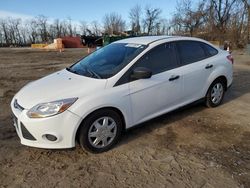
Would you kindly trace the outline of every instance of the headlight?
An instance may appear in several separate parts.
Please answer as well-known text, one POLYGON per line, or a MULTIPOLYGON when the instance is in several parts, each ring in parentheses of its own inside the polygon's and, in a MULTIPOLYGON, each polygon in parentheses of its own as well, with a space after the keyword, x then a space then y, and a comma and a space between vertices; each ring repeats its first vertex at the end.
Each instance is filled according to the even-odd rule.
POLYGON ((33 118, 41 118, 53 116, 63 112, 69 108, 78 98, 68 98, 70 99, 66 99, 50 102, 46 103, 42 103, 35 106, 30 109, 27 113, 28 117, 33 118))

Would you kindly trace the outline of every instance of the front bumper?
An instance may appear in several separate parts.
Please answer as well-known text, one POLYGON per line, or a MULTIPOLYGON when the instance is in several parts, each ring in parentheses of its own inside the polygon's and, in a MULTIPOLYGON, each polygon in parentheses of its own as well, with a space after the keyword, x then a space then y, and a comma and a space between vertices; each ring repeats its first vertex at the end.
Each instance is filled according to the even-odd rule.
POLYGON ((81 118, 75 114, 67 110, 60 114, 51 117, 45 118, 29 118, 26 114, 28 110, 14 107, 14 100, 11 101, 11 107, 13 114, 14 125, 17 133, 21 141, 21 144, 33 147, 53 149, 70 148, 75 147, 75 137, 77 129, 81 122, 81 118), (45 137, 46 134, 55 136, 58 139, 51 141, 45 137))

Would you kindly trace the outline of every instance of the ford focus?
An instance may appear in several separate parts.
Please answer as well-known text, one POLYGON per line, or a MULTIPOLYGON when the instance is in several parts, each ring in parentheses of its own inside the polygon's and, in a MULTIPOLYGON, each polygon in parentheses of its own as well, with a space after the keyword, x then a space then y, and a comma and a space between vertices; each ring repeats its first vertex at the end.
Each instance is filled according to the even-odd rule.
POLYGON ((186 37, 164 36, 151 36, 147 37, 136 37, 117 41, 98 50, 78 61, 71 66, 28 84, 21 89, 14 97, 11 104, 15 129, 23 145, 42 148, 70 148, 75 147, 77 139, 83 148, 93 152, 103 152, 112 148, 118 141, 123 131, 141 123, 196 101, 202 99, 208 107, 215 107, 221 104, 225 93, 233 80, 233 58, 228 52, 224 51, 201 39, 186 37))

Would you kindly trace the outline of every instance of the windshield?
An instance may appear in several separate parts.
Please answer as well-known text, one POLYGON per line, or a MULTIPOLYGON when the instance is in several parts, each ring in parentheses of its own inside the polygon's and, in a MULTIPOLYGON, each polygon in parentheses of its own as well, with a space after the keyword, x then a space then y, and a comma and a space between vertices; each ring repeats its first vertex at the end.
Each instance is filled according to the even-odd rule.
POLYGON ((117 43, 113 43, 98 50, 87 56, 81 60, 77 63, 73 65, 69 68, 67 68, 68 71, 84 76, 102 79, 110 78, 111 77, 117 73, 123 68, 133 59, 145 49, 147 47, 144 45, 135 44, 117 43))

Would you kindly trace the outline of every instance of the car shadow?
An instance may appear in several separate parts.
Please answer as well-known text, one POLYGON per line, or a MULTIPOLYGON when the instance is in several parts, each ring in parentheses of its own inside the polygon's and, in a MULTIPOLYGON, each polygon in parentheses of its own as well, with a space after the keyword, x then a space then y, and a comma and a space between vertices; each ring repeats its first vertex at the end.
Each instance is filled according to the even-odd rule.
POLYGON ((240 97, 241 97, 246 94, 250 93, 250 69, 248 70, 238 69, 234 71, 234 78, 232 86, 228 89, 228 92, 227 92, 223 101, 223 104, 225 104, 234 100, 240 97))
POLYGON ((137 125, 125 131, 124 132, 120 141, 117 145, 116 147, 118 147, 124 144, 126 144, 146 134, 150 133, 156 129, 158 129, 162 127, 167 127, 171 125, 173 123, 179 121, 184 118, 188 116, 204 110, 206 108, 203 102, 199 101, 180 108, 168 113, 162 115, 145 122, 137 125))

